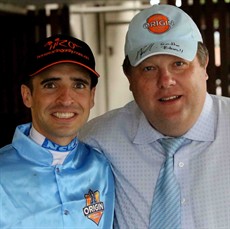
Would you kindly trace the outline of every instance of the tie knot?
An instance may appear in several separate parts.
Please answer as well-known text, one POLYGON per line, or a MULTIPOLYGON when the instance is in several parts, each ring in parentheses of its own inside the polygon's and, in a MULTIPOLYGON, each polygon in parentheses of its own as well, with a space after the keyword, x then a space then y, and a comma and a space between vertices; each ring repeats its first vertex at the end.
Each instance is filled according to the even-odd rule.
POLYGON ((186 139, 182 137, 178 137, 176 138, 166 138, 160 139, 160 142, 165 151, 168 156, 173 156, 180 147, 184 141, 186 139))

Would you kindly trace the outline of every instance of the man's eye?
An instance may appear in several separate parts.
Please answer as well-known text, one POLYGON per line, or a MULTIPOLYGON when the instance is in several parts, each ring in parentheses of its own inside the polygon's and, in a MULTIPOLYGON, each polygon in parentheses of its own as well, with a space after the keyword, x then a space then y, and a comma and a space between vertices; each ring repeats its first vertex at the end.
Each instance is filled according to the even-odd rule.
POLYGON ((54 83, 50 82, 45 84, 44 83, 44 88, 55 88, 56 87, 54 83))
POLYGON ((176 61, 178 62, 175 62, 175 66, 180 67, 184 65, 185 63, 180 61, 176 61))
POLYGON ((75 88, 80 89, 82 89, 86 87, 86 85, 85 84, 81 82, 77 82, 75 85, 75 88))
POLYGON ((144 67, 144 71, 149 71, 154 70, 154 67, 152 66, 146 66, 148 67, 144 67))

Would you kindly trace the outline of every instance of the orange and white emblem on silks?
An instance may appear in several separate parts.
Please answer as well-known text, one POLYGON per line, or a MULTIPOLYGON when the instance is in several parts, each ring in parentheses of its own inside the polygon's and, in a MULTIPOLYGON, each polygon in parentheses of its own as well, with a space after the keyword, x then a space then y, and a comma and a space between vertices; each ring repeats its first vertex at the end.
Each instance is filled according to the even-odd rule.
POLYGON ((86 217, 91 220, 98 225, 103 214, 104 210, 104 203, 102 202, 100 202, 100 195, 99 191, 92 192, 94 191, 90 190, 88 190, 90 191, 86 194, 84 196, 86 200, 86 205, 83 209, 83 212, 86 217))
POLYGON ((161 34, 168 31, 174 23, 168 19, 168 17, 162 14, 155 14, 153 15, 152 15, 147 19, 145 24, 143 26, 151 32, 157 34, 161 34))

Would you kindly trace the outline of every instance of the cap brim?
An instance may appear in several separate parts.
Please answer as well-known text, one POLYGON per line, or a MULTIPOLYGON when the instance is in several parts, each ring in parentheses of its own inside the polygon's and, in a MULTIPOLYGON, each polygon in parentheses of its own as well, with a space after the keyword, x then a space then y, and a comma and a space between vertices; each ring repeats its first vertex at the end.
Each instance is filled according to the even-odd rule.
POLYGON ((95 77, 99 78, 97 77, 101 76, 95 71, 89 67, 79 62, 78 62, 71 60, 61 60, 59 61, 53 62, 44 66, 43 66, 35 72, 31 74, 30 75, 30 76, 34 76, 45 70, 50 67, 58 64, 65 63, 71 63, 76 64, 83 67, 84 68, 88 70, 95 75, 95 77))
POLYGON ((145 47, 140 47, 136 49, 129 52, 128 55, 130 62, 132 66, 136 66, 138 65, 147 58, 155 55, 166 54, 175 56, 179 57, 188 61, 192 61, 195 57, 197 52, 198 42, 193 40, 189 41, 185 41, 181 40, 179 41, 169 41, 155 42, 148 45, 143 46, 145 47))

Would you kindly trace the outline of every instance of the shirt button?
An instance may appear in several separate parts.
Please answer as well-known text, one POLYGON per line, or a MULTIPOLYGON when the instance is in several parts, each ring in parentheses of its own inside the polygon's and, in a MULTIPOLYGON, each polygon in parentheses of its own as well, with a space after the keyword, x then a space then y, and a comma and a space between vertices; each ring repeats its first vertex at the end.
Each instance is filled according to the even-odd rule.
POLYGON ((187 199, 183 198, 182 197, 181 202, 182 205, 185 204, 186 200, 187 199))
POLYGON ((184 163, 183 162, 179 162, 179 166, 180 168, 184 167, 184 163))
POLYGON ((69 211, 68 210, 64 210, 64 215, 69 215, 69 211))

